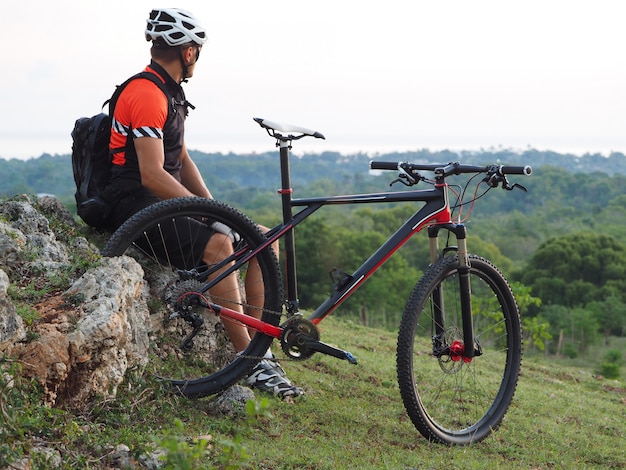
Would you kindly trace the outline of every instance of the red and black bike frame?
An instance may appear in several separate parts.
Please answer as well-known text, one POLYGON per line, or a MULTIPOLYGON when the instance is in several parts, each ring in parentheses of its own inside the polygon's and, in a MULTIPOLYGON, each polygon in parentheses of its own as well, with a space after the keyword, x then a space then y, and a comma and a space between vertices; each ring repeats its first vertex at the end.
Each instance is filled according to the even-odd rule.
MULTIPOLYGON (((405 202, 421 202, 426 203, 412 216, 373 254, 352 274, 347 274, 337 283, 334 292, 307 318, 316 325, 340 305, 394 253, 416 233, 429 226, 431 262, 435 262, 439 255, 437 236, 441 228, 454 233, 458 243, 460 286, 462 295, 465 344, 473 344, 468 261, 465 240, 465 226, 452 222, 448 195, 448 188, 443 175, 436 176, 434 187, 430 189, 294 199, 291 186, 289 158, 290 141, 279 141, 280 153, 281 187, 278 191, 282 199, 283 222, 266 233, 266 241, 253 250, 245 249, 239 251, 222 263, 236 262, 232 267, 206 285, 206 290, 281 238, 285 255, 286 307, 288 317, 299 312, 294 228, 323 206, 336 205, 405 202), (294 207, 301 209, 294 214, 294 207)), ((212 305, 219 314, 235 319, 261 332, 279 338, 283 329, 216 305, 212 305)), ((438 332, 442 339, 445 322, 442 306, 443 296, 433 302, 440 307, 437 322, 438 332)), ((466 351, 465 356, 473 355, 473 351, 466 351)))

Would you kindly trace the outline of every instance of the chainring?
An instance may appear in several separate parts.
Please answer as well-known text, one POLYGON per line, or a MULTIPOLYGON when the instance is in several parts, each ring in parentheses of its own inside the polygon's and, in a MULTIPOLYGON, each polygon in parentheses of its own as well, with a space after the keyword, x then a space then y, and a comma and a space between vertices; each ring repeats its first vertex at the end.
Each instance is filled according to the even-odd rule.
POLYGON ((307 339, 318 341, 320 337, 319 332, 315 324, 303 318, 292 318, 285 323, 280 340, 281 347, 284 353, 290 358, 296 360, 303 360, 312 356, 316 351, 309 348, 306 343, 307 339))

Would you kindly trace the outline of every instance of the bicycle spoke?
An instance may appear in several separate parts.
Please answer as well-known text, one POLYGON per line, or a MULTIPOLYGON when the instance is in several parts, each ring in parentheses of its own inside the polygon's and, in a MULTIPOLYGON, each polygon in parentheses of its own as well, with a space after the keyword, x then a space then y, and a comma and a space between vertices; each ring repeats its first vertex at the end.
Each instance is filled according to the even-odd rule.
POLYGON ((279 325, 282 308, 282 283, 276 258, 269 248, 244 263, 236 261, 241 257, 264 242, 264 237, 256 226, 238 211, 220 202, 198 198, 183 198, 164 201, 149 207, 131 218, 117 231, 103 250, 105 256, 131 255, 141 264, 151 292, 152 342, 149 369, 156 376, 174 385, 177 392, 193 398, 219 392, 244 376, 265 353, 273 338, 248 328, 239 321, 218 317, 210 306, 215 305, 259 318, 272 325, 279 325), (219 223, 219 230, 212 228, 214 223, 219 223))
POLYGON ((470 273, 475 337, 480 352, 469 360, 455 350, 469 347, 463 343, 463 330, 456 256, 436 264, 416 287, 406 308, 398 339, 398 376, 405 406, 415 425, 427 438, 440 442, 465 444, 483 439, 498 426, 512 398, 516 383, 521 359, 521 339, 519 329, 519 316, 508 286, 497 270, 486 261, 473 257, 470 273), (444 335, 436 349, 432 339, 435 334, 435 314, 437 310, 433 304, 433 292, 436 288, 442 291, 444 310, 439 330, 443 329, 444 335))

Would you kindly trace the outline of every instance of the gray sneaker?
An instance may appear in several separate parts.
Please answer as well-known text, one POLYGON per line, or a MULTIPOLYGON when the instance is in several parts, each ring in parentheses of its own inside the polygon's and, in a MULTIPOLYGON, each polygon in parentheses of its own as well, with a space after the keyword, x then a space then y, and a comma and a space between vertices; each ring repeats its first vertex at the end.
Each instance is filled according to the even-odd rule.
POLYGON ((301 396, 304 392, 303 389, 292 384, 286 376, 285 372, 275 359, 270 359, 266 358, 261 360, 254 368, 251 373, 246 379, 246 383, 252 387, 267 392, 271 393, 281 398, 301 396))

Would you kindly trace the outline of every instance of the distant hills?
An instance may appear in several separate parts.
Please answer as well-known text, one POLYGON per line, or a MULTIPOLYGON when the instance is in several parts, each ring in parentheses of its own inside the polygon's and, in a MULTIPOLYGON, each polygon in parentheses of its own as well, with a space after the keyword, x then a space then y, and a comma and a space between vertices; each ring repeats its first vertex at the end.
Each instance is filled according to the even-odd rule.
MULTIPOLYGON (((316 180, 345 181, 366 181, 369 177, 369 160, 402 161, 441 163, 456 161, 472 164, 496 163, 532 166, 536 169, 546 166, 563 168, 572 173, 587 173, 626 174, 626 156, 621 153, 613 153, 608 157, 598 154, 587 154, 582 156, 530 149, 520 152, 503 149, 490 149, 482 151, 462 152, 421 150, 409 152, 380 154, 374 157, 361 153, 346 155, 335 152, 325 152, 318 154, 306 154, 293 159, 291 165, 293 186, 303 187, 316 180)), ((192 151, 192 155, 202 174, 212 188, 222 189, 229 193, 238 189, 253 188, 257 191, 275 189, 279 183, 279 164, 277 152, 253 154, 227 154, 192 151)), ((4 160, 2 175, 0 179, 0 195, 8 196, 25 193, 38 194, 51 194, 71 205, 75 190, 70 155, 54 155, 44 154, 39 157, 27 160, 4 160)))

